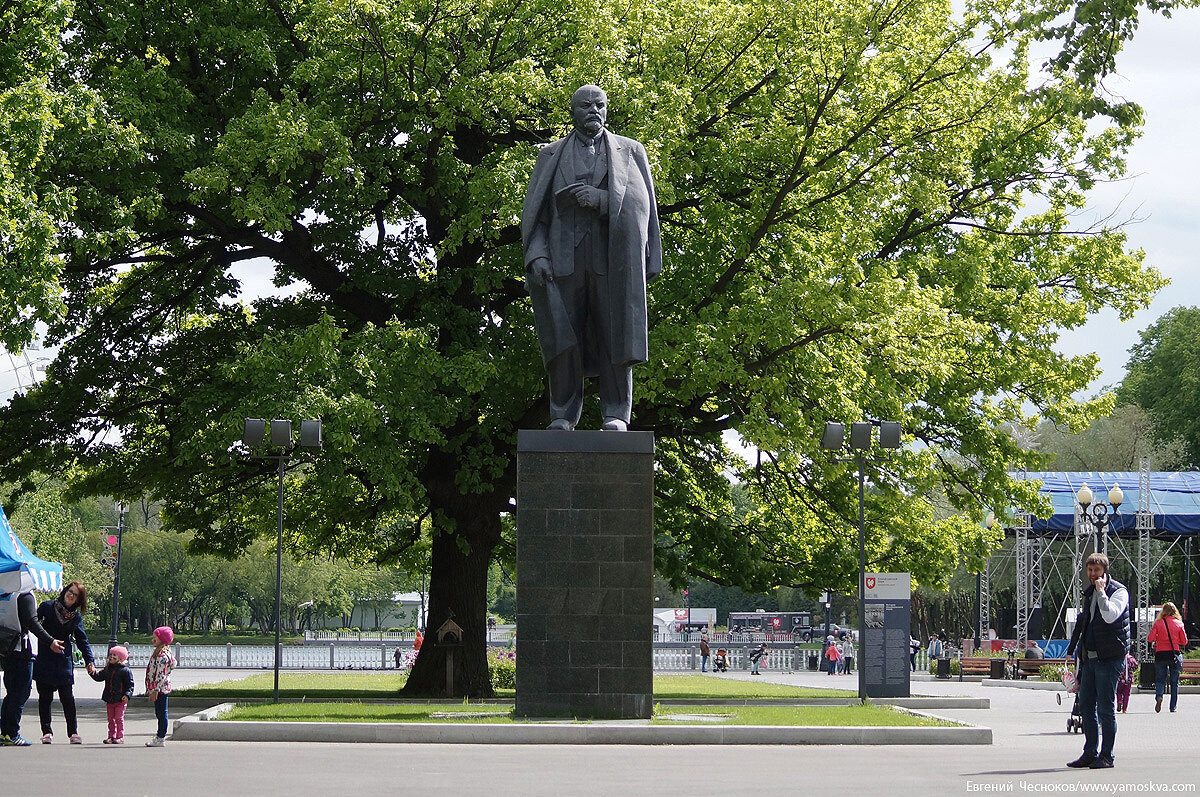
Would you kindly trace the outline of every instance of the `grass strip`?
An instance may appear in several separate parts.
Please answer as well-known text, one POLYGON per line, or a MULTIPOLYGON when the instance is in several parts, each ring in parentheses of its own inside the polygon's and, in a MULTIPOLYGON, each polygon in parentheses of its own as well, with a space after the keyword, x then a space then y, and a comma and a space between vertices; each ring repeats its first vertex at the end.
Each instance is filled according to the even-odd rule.
MULTIPOLYGON (((222 720, 247 721, 336 722, 400 723, 407 722, 458 722, 510 724, 516 722, 511 706, 486 702, 457 704, 408 703, 397 705, 350 703, 294 703, 239 706, 222 716, 222 720)), ((651 723, 661 725, 702 724, 773 726, 866 727, 930 726, 951 726, 950 722, 917 716, 885 706, 854 705, 833 707, 749 706, 727 706, 657 707, 651 723), (696 715, 712 716, 716 721, 687 719, 696 715)))
MULTIPOLYGON (((688 699, 829 698, 854 698, 858 694, 853 691, 791 686, 757 681, 748 681, 714 675, 662 675, 654 678, 654 698, 660 700, 688 699)), ((287 699, 339 699, 348 700, 401 699, 400 690, 406 682, 406 674, 391 671, 375 673, 355 672, 280 673, 280 697, 287 699)), ((270 699, 273 695, 274 673, 261 673, 244 678, 177 689, 174 694, 180 697, 244 699, 270 699)), ((514 697, 515 690, 497 690, 497 697, 514 697)))

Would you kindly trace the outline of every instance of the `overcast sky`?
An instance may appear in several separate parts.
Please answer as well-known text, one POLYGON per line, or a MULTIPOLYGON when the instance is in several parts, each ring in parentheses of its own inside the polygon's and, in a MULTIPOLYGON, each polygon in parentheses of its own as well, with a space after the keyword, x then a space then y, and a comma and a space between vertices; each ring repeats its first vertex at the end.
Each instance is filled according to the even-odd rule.
MULTIPOLYGON (((1098 187, 1092 195, 1096 215, 1138 219, 1127 227, 1130 247, 1145 249, 1148 261, 1172 281, 1149 308, 1122 325, 1111 311, 1101 314, 1080 330, 1064 333, 1059 348, 1068 355, 1097 351, 1103 374, 1084 395, 1122 380, 1130 347, 1138 341, 1138 333, 1173 306, 1200 305, 1200 272, 1193 268, 1193 254, 1200 250, 1200 205, 1195 186, 1200 170, 1200 136, 1195 128, 1200 115, 1200 9, 1178 11, 1172 19, 1146 14, 1132 44, 1119 57, 1120 73, 1107 79, 1105 85, 1110 91, 1141 104, 1145 112, 1144 134, 1129 156, 1129 178, 1116 184, 1098 187)), ((256 295, 271 291, 269 266, 261 262, 237 269, 249 294, 256 295)), ((8 399, 16 387, 14 361, 0 354, 0 402, 8 399)), ((22 360, 21 381, 28 386, 30 370, 22 360)))

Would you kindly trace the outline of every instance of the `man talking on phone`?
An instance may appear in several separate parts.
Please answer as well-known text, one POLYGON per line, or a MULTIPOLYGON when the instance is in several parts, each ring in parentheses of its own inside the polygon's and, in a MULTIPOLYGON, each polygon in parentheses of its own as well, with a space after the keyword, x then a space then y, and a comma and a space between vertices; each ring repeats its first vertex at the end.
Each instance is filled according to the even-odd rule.
POLYGON ((1085 742, 1083 755, 1066 765, 1073 768, 1112 768, 1114 764, 1113 749, 1116 731, 1116 689, 1119 675, 1130 647, 1129 598, 1127 587, 1109 577, 1109 558, 1102 553, 1094 553, 1087 557, 1085 564, 1086 575, 1090 584, 1083 593, 1081 609, 1067 651, 1067 659, 1077 655, 1079 662, 1079 684, 1078 699, 1085 742))

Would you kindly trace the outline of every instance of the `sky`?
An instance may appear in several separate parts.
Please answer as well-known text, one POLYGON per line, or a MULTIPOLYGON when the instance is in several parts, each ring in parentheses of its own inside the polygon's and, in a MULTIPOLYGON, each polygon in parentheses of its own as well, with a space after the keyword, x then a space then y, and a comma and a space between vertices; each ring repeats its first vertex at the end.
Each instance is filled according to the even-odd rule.
POLYGON ((1129 247, 1144 249, 1147 261, 1172 281, 1147 308, 1122 324, 1114 311, 1101 313, 1082 328, 1062 334, 1059 350, 1071 355, 1097 351, 1103 374, 1084 395, 1098 392, 1103 386, 1115 386, 1124 377, 1129 348, 1139 341, 1139 333, 1174 306, 1200 305, 1200 272, 1194 267, 1195 253, 1200 251, 1200 204, 1195 185, 1200 174, 1200 138, 1196 129, 1200 121, 1200 10, 1192 9, 1176 13, 1171 19, 1145 14, 1133 41, 1118 57, 1119 72, 1104 81, 1109 91, 1141 105, 1144 112, 1143 134, 1128 157, 1128 179, 1100 187, 1090 195, 1099 215, 1111 210, 1119 218, 1136 218, 1126 229, 1129 247))
MULTIPOLYGON (((1139 341, 1139 333, 1173 306, 1200 305, 1200 270, 1193 268, 1193 253, 1200 251, 1200 200, 1194 187, 1200 174, 1200 136, 1195 128, 1200 124, 1200 8, 1177 12, 1171 19, 1145 13, 1132 43, 1118 57, 1119 72, 1104 81, 1108 91, 1141 104, 1144 110, 1144 132, 1128 157, 1128 178, 1117 183, 1099 186, 1091 195, 1095 216, 1135 219, 1126 228, 1130 247, 1146 250, 1146 261, 1172 280, 1147 309, 1121 324, 1113 311, 1101 313, 1081 329, 1061 333, 1059 350, 1069 355, 1098 352, 1103 375, 1078 396, 1084 398, 1107 386, 1116 386, 1124 376, 1129 348, 1139 341)), ((0 353, 0 402, 6 401, 17 387, 18 376, 27 387, 32 365, 47 352, 29 352, 29 362, 0 353)), ((260 295, 274 291, 270 284, 271 268, 262 261, 239 267, 236 275, 243 280, 247 295, 260 295)))

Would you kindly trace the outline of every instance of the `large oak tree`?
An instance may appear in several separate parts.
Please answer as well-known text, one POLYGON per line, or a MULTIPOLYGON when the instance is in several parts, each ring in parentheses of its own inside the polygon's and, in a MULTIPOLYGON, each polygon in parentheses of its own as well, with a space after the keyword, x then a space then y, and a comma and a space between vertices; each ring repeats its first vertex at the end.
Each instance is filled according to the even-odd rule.
MULTIPOLYGON (((1033 458, 1004 431, 1032 406, 1055 421, 1080 426, 1109 403, 1071 400, 1095 375, 1096 359, 1055 353, 1056 329, 1077 327, 1102 307, 1132 314, 1162 282, 1117 229, 1072 227, 1090 185, 1119 175, 1141 111, 1105 95, 1102 80, 1136 21, 1137 5, 973 1, 957 13, 937 0, 589 0, 211 0, 188 4, 91 0, 65 13, 50 83, 101 98, 94 124, 47 137, 34 182, 63 192, 52 249, 65 302, 49 333, 62 346, 44 384, 0 412, 0 478, 69 471, 75 490, 163 500, 167 527, 194 531, 198 549, 233 554, 272 528, 273 471, 247 464, 234 443, 244 417, 323 417, 326 450, 290 471, 286 532, 290 548, 392 561, 431 536, 430 625, 453 614, 468 636, 453 682, 464 693, 489 693, 484 648, 487 565, 512 551, 505 518, 514 508, 516 429, 545 425, 546 398, 523 275, 517 220, 536 146, 568 130, 571 91, 593 81, 609 92, 611 128, 644 142, 655 165, 666 267, 650 296, 652 362, 636 370, 634 427, 657 433, 657 568, 677 583, 691 575, 756 590, 777 584, 849 590, 856 575, 856 489, 848 468, 816 449, 824 420, 900 419, 911 445, 872 470, 868 512, 871 565, 939 584, 962 557, 979 557, 992 542, 977 522, 984 509, 1034 500, 1004 472, 1033 458), (281 295, 244 302, 234 265, 272 268, 281 295), (942 489, 965 515, 938 520, 923 495, 942 489), (749 464, 726 448, 727 432, 758 453, 749 464), (1057 54, 1039 71, 1028 67, 1034 46, 1057 54), (729 477, 745 486, 748 506, 734 507, 729 477)), ((407 689, 440 689, 443 651, 424 647, 407 689)), ((8 248, 2 270, 9 277, 37 256, 8 248)))

